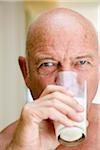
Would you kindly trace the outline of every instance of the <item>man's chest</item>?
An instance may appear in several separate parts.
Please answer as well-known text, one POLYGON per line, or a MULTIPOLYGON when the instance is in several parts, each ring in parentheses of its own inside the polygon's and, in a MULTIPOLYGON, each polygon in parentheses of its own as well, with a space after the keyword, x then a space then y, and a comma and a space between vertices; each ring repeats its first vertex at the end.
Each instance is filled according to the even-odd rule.
POLYGON ((65 147, 67 148, 63 147, 59 147, 55 150, 100 150, 100 144, 96 145, 92 145, 91 143, 91 145, 87 147, 87 146, 82 147, 78 148, 74 148, 76 147, 72 148, 71 147, 69 148, 65 147))
POLYGON ((87 141, 84 143, 76 147, 65 147, 61 145, 57 148, 55 149, 58 150, 100 150, 100 141, 97 140, 97 141, 90 140, 89 143, 87 141))
POLYGON ((90 129, 90 133, 88 133, 88 135, 86 139, 85 138, 84 142, 79 145, 80 146, 74 147, 65 147, 61 145, 55 150, 100 150, 100 134, 98 128, 97 129, 98 132, 96 132, 96 128, 95 128, 91 130, 90 129))

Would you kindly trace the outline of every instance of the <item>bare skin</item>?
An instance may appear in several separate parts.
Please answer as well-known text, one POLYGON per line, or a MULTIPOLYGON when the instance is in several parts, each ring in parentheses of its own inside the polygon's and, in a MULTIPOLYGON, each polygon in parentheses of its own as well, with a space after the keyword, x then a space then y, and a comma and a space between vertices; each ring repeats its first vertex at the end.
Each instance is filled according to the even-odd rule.
POLYGON ((93 96, 94 98, 97 88, 99 79, 98 64, 98 60, 99 60, 97 51, 98 47, 95 31, 90 23, 84 18, 71 10, 65 9, 56 9, 48 12, 39 17, 31 26, 27 38, 27 42, 26 47, 27 51, 28 71, 26 65, 26 59, 23 57, 19 57, 19 63, 25 82, 27 86, 30 90, 33 97, 34 101, 25 105, 22 110, 19 120, 15 123, 4 130, 2 132, 0 136, 1 141, 1 145, 5 145, 0 147, 3 150, 7 149, 8 150, 66 150, 99 150, 100 148, 99 146, 100 136, 98 132, 100 129, 100 119, 99 115, 100 111, 99 105, 92 104, 93 96), (56 140, 53 122, 56 121, 68 127, 73 126, 73 121, 80 122, 82 121, 81 115, 80 117, 79 112, 83 112, 84 110, 75 100, 71 92, 67 90, 60 86, 56 85, 57 74, 61 71, 65 70, 71 70, 77 73, 82 79, 86 79, 88 84, 88 119, 87 117, 89 123, 88 128, 88 135, 85 141, 80 145, 76 147, 72 148, 65 147, 56 140), (48 75, 40 74, 41 70, 43 74, 44 72, 48 72, 48 75))

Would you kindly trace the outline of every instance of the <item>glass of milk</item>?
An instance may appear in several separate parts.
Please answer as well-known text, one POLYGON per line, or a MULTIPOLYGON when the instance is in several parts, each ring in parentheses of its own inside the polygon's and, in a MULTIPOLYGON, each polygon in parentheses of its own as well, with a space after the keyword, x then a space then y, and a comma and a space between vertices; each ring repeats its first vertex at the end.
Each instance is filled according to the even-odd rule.
POLYGON ((55 131, 56 135, 57 138, 60 143, 66 146, 75 146, 79 145, 82 141, 84 141, 85 138, 87 133, 86 132, 86 128, 87 112, 87 83, 86 81, 82 81, 81 78, 79 79, 77 74, 75 72, 71 71, 63 71, 59 72, 59 73, 57 77, 57 85, 63 86, 64 87, 68 90, 72 91, 74 93, 75 99, 79 104, 83 106, 84 110, 85 111, 79 114, 83 116, 83 121, 81 122, 75 122, 73 127, 66 127, 63 125, 56 122, 54 122, 55 131))

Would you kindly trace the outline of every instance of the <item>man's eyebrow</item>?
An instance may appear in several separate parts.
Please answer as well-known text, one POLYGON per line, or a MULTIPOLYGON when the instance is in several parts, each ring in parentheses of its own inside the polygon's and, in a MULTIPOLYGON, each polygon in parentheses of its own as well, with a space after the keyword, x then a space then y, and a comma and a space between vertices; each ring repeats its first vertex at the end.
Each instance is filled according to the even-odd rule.
POLYGON ((37 63, 44 60, 50 60, 48 59, 54 60, 54 58, 50 56, 45 56, 47 55, 44 56, 40 56, 35 58, 35 59, 37 63))
POLYGON ((91 59, 93 62, 94 59, 92 55, 87 55, 89 54, 85 55, 81 55, 76 57, 76 59, 80 59, 87 58, 91 59))

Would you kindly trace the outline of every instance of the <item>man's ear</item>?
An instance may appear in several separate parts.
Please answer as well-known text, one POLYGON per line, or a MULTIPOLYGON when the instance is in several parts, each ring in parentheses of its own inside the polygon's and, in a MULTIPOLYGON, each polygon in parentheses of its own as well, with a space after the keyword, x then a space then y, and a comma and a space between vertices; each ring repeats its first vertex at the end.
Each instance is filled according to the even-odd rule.
POLYGON ((30 86, 29 81, 29 77, 26 64, 26 60, 25 57, 21 56, 19 56, 18 61, 22 74, 27 87, 29 88, 30 87, 29 84, 30 86))
POLYGON ((99 67, 99 82, 100 80, 100 49, 99 47, 98 53, 99 61, 98 59, 99 67))
POLYGON ((99 82, 100 80, 100 63, 99 65, 99 82))

